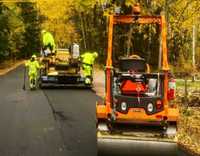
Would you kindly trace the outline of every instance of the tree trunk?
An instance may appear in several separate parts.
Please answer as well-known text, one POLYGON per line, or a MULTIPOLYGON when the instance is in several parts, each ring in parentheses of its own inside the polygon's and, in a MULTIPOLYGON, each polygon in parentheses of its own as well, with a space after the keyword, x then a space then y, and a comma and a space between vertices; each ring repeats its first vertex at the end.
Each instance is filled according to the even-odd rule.
POLYGON ((85 31, 84 26, 83 13, 79 13, 79 16, 81 24, 81 30, 83 38, 84 49, 86 50, 87 48, 86 42, 85 31))
POLYGON ((127 46, 127 56, 130 56, 131 52, 131 46, 133 46, 132 39, 133 30, 134 30, 132 25, 130 25, 130 29, 128 33, 127 46))

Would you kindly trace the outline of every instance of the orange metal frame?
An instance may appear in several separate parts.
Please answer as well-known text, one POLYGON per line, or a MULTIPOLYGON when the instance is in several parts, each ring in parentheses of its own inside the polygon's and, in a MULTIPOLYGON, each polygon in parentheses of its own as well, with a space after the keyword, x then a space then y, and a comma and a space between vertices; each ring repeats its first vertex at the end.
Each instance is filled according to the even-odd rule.
MULTIPOLYGON (((162 69, 164 72, 165 77, 164 82, 164 97, 163 101, 164 105, 164 115, 163 112, 158 115, 162 116, 166 116, 170 119, 169 114, 171 114, 171 120, 175 121, 177 120, 178 112, 177 110, 169 110, 168 103, 167 95, 168 85, 168 73, 169 69, 168 60, 168 56, 166 38, 166 31, 167 33, 166 26, 166 21, 164 16, 145 16, 125 15, 120 16, 116 15, 110 15, 109 17, 109 21, 108 48, 107 54, 106 71, 106 95, 105 104, 104 106, 100 105, 97 105, 97 117, 100 118, 107 118, 107 115, 112 112, 111 101, 112 97, 111 88, 112 83, 111 79, 112 69, 113 68, 112 63, 112 53, 113 33, 113 29, 115 25, 120 24, 129 24, 133 23, 138 24, 158 24, 160 27, 161 32, 162 48, 162 69)), ((127 115, 128 116, 120 114, 121 118, 125 120, 125 119, 130 117, 131 119, 130 115, 132 116, 132 114, 127 115)), ((143 114, 144 115, 139 118, 148 119, 148 116, 143 114)), ((156 119, 155 115, 152 119, 156 119)), ((139 113, 138 116, 140 116, 139 113)))

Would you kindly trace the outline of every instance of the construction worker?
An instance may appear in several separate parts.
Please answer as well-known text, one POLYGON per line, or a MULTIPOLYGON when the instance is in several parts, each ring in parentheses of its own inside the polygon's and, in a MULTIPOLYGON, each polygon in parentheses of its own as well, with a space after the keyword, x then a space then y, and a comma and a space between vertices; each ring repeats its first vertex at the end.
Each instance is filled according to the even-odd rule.
POLYGON ((37 84, 38 72, 38 71, 40 67, 40 66, 37 60, 36 55, 32 55, 30 60, 27 61, 25 65, 28 69, 29 83, 30 89, 35 89, 37 84))
POLYGON ((42 40, 43 46, 43 50, 45 53, 45 55, 48 55, 48 53, 54 53, 55 51, 55 46, 56 48, 53 36, 51 33, 46 31, 47 30, 42 30, 41 34, 42 32, 42 40), (49 51, 51 52, 48 52, 49 51))
POLYGON ((85 84, 89 85, 93 82, 92 81, 93 65, 95 61, 95 60, 98 56, 98 53, 96 52, 90 53, 92 52, 85 52, 85 53, 81 55, 82 64, 83 72, 85 79, 85 84))

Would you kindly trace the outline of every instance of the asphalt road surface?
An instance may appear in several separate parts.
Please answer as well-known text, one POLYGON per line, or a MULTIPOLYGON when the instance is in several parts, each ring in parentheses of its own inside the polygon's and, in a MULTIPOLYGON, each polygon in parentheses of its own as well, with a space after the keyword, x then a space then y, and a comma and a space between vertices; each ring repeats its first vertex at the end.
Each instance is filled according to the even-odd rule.
MULTIPOLYGON (((49 89, 32 91, 28 90, 22 91, 23 79, 23 67, 20 67, 4 76, 0 76, 0 156, 96 156, 97 152, 95 114, 95 101, 101 99, 95 95, 95 93, 89 90, 73 89, 49 89)), ((102 153, 98 153, 99 156, 104 156, 108 155, 116 156, 121 154, 124 156, 128 156, 129 154, 134 155, 134 150, 135 145, 130 147, 126 146, 125 150, 121 149, 121 143, 117 143, 116 148, 113 146, 103 148, 102 153)), ((149 152, 144 149, 139 150, 142 152, 140 154, 149 152)))

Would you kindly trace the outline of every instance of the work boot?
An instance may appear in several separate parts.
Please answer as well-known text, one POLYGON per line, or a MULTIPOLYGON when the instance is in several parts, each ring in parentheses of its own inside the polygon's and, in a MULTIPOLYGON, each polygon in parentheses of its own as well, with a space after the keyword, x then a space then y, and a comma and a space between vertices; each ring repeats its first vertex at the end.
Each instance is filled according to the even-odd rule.
POLYGON ((34 80, 30 80, 29 84, 30 82, 29 86, 31 91, 33 88, 33 82, 32 81, 34 80))
POLYGON ((86 76, 85 83, 87 85, 91 85, 91 78, 87 77, 86 76))
POLYGON ((31 79, 30 84, 30 89, 32 90, 36 89, 36 80, 35 79, 31 79))

